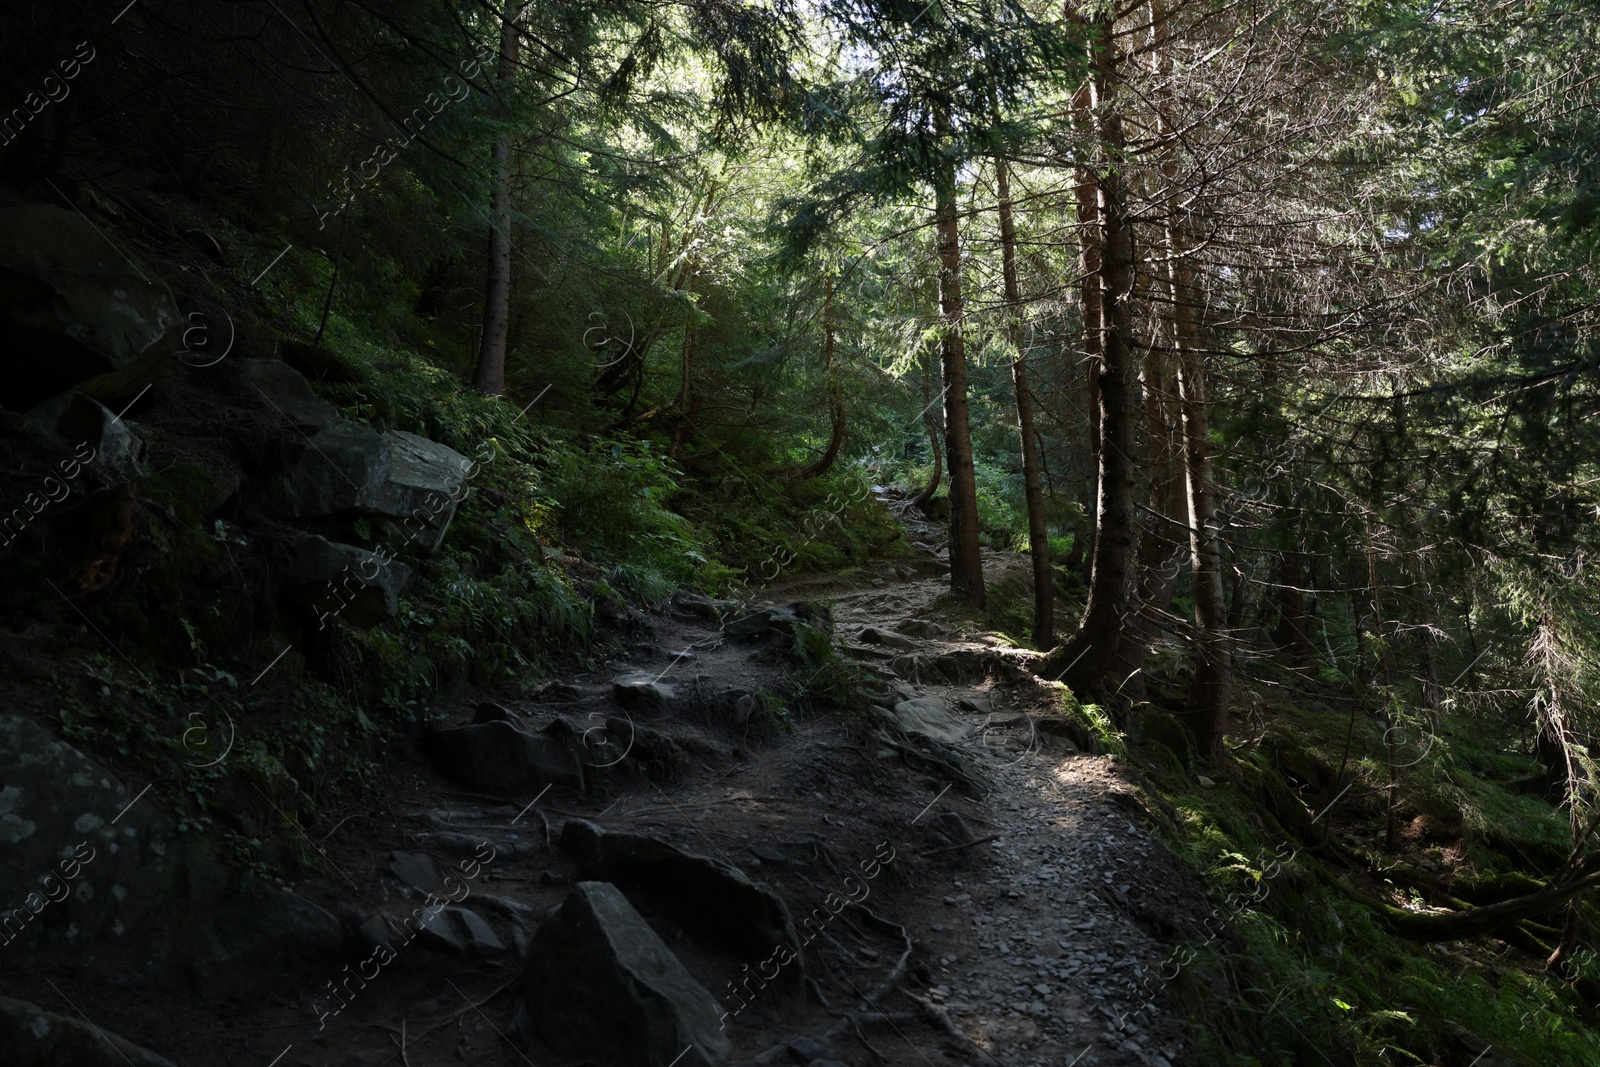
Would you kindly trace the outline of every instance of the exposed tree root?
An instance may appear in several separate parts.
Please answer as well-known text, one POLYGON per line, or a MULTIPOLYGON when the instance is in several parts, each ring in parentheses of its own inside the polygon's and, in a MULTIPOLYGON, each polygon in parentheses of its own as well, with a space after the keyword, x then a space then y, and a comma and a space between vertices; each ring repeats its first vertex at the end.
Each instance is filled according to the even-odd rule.
POLYGON ((1356 889, 1343 876, 1329 877, 1333 887, 1347 897, 1375 911, 1393 932, 1410 940, 1430 942, 1466 939, 1507 930, 1531 918, 1551 912, 1600 883, 1600 854, 1588 858, 1565 876, 1554 880, 1543 889, 1491 905, 1441 913, 1419 913, 1396 907, 1356 889))
POLYGON ((929 999, 917 995, 907 990, 903 994, 916 1003, 928 1019, 954 1041, 970 1056, 993 1067, 1000 1067, 999 1061, 974 1041, 950 1016, 947 1010, 929 999))

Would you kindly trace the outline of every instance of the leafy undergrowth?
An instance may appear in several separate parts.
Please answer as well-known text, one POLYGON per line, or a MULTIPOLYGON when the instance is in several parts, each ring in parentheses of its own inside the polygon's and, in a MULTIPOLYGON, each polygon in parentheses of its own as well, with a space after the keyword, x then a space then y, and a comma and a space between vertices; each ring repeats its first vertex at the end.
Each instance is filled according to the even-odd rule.
MULTIPOLYGON (((1564 979, 1546 970, 1543 962, 1559 938, 1560 911, 1497 937, 1430 943, 1400 938, 1358 894, 1415 912, 1431 910, 1442 894, 1481 905, 1533 891, 1558 869, 1570 843, 1567 815, 1541 799, 1506 788, 1536 767, 1530 758, 1484 737, 1511 737, 1511 724, 1477 720, 1414 723, 1395 753, 1398 772, 1397 850, 1385 849, 1389 768, 1384 719, 1297 695, 1265 705, 1240 728, 1229 769, 1205 768, 1163 727, 1146 725, 1128 750, 1158 800, 1155 822, 1170 846, 1206 878, 1218 902, 1203 930, 1194 930, 1168 962, 1169 994, 1189 1019, 1199 1062, 1230 1065, 1409 1064, 1467 1067, 1491 1044, 1485 1063, 1585 1065, 1600 1062, 1600 1032, 1587 994, 1600 972, 1594 953, 1580 950, 1564 979)), ((1597 912, 1584 906, 1590 931, 1597 912)))
POLYGON ((379 778, 392 736, 405 723, 369 716, 326 684, 283 675, 273 685, 253 686, 210 662, 159 678, 140 673, 113 655, 94 652, 67 660, 51 682, 49 697, 59 735, 110 766, 133 769, 161 796, 180 833, 202 834, 226 856, 256 876, 275 877, 316 863, 306 832, 325 810, 346 807, 379 778))

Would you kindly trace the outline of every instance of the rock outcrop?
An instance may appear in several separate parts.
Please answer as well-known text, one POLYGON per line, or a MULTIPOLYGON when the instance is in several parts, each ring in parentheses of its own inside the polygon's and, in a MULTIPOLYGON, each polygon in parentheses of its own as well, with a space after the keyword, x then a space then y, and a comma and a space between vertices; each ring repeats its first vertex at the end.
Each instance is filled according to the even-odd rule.
POLYGON ((0 209, 0 394, 0 404, 20 412, 71 388, 99 401, 132 396, 157 379, 176 355, 183 322, 169 288, 117 249, 105 235, 78 213, 41 203, 0 209))
POLYGON ((313 534, 301 543, 291 568, 285 596, 292 602, 309 605, 318 613, 319 622, 335 618, 361 628, 369 628, 394 617, 397 613, 399 598, 411 584, 413 572, 404 564, 356 546, 333 542, 313 534))
POLYGON ((167 1059, 88 1023, 48 1012, 31 1003, 0 996, 0 1062, 9 1067, 174 1067, 167 1059))
POLYGON ((132 790, 72 747, 21 716, 0 716, 0 841, 6 860, 0 867, 0 946, 10 966, 92 968, 133 981, 197 985, 214 996, 243 994, 322 964, 342 950, 346 935, 335 917, 291 892, 260 886, 242 889, 194 834, 180 834, 150 793, 132 790))
POLYGON ((305 446, 271 467, 264 492, 269 506, 284 518, 294 520, 376 518, 385 527, 389 541, 427 553, 436 550, 448 530, 473 465, 468 458, 442 444, 405 431, 380 432, 342 417, 332 405, 316 396, 303 376, 286 364, 270 360, 244 360, 238 368, 245 394, 257 396, 261 404, 297 428, 305 446))

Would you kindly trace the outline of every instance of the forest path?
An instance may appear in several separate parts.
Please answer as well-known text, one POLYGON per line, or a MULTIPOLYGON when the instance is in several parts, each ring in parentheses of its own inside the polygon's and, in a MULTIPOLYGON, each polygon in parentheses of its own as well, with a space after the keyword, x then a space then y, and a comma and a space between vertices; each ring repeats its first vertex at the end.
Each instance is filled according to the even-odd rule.
MULTIPOLYGON (((839 650, 900 689, 867 716, 822 710, 799 714, 786 730, 728 721, 727 692, 790 692, 804 679, 781 637, 729 638, 719 620, 689 609, 635 618, 634 640, 615 645, 616 658, 500 705, 520 728, 537 732, 560 718, 582 730, 619 733, 615 677, 645 671, 673 694, 667 713, 628 712, 630 760, 605 771, 599 788, 528 791, 468 788, 443 778, 419 755, 393 773, 380 818, 334 832, 327 843, 328 873, 297 888, 358 922, 386 915, 391 928, 425 903, 413 856, 450 870, 475 840, 496 850, 459 904, 493 929, 505 952, 480 951, 466 930, 455 950, 418 936, 353 992, 344 974, 226 1023, 252 1035, 239 1067, 339 1067, 573 1063, 538 1042, 517 985, 528 935, 582 876, 558 843, 563 823, 578 817, 728 862, 781 894, 805 939, 805 969, 821 999, 770 982, 681 919, 671 893, 629 890, 630 900, 723 1009, 733 1064, 954 1065, 1164 1067, 1183 1058, 1180 1020, 1161 1009, 1161 972, 1178 930, 1196 930, 1204 893, 1136 818, 1140 803, 1116 757, 1081 754, 1058 732, 1060 695, 1025 670, 1028 656, 985 634, 952 606, 943 565, 928 557, 767 588, 747 609, 802 600, 830 607, 839 650), (638 763, 665 732, 681 752, 676 766, 638 763), (930 744, 891 721, 914 712, 946 740, 930 744)), ((1026 561, 998 552, 984 559, 991 581, 1026 561)), ((569 1025, 605 1029, 608 1018, 581 1018, 569 1025)), ((469 723, 472 707, 451 716, 469 723)))
MULTIPOLYGON (((1030 654, 1015 651, 971 621, 949 592, 947 570, 926 561, 917 576, 876 575, 791 584, 780 596, 829 596, 839 643, 873 665, 873 644, 861 634, 916 634, 916 647, 888 660, 906 694, 935 701, 953 713, 966 736, 945 743, 968 760, 988 789, 980 799, 925 778, 920 789, 937 793, 887 802, 884 812, 906 811, 903 851, 916 852, 912 892, 894 915, 911 929, 929 988, 917 993, 944 1010, 981 1050, 1005 1065, 1166 1065, 1184 1057, 1181 1021, 1162 1010, 1163 967, 1180 931, 1200 928, 1204 890, 1137 818, 1141 803, 1116 757, 1083 754, 1049 725, 1060 720, 1060 694, 1027 671, 1030 654), (985 845, 961 848, 948 813, 955 813, 985 845)), ((907 1032, 877 1044, 890 1063, 982 1062, 978 1056, 938 1055, 955 1043, 926 1045, 907 1032)), ((1025 555, 984 552, 985 577, 992 589, 1007 573, 1029 569, 1025 555)), ((935 544, 934 530, 911 530, 935 544)))

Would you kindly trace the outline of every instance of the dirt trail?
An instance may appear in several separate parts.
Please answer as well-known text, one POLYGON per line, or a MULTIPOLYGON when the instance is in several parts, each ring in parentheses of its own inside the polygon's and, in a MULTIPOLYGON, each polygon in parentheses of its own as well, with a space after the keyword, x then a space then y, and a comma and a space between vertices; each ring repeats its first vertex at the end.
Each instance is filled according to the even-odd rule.
MULTIPOLYGON (((315 846, 326 849, 326 874, 295 887, 358 924, 383 913, 398 921, 423 907, 422 879, 397 870, 394 853, 429 856, 445 871, 466 865, 474 841, 494 847, 461 903, 494 931, 461 952, 419 937, 353 984, 350 969, 263 1003, 206 1008, 188 1048, 173 1048, 172 1028, 107 1008, 111 1023, 183 1063, 281 1067, 389 1064, 569 1064, 529 1036, 517 982, 529 930, 570 892, 578 869, 555 843, 569 818, 649 835, 734 865, 781 894, 809 942, 804 949, 811 993, 754 977, 754 969, 679 924, 650 893, 632 894, 641 914, 725 1009, 733 1063, 893 1064, 1169 1065, 1184 1056, 1179 1022, 1160 1007, 1161 970, 1176 931, 1204 906, 1197 884, 1130 815, 1138 806, 1114 757, 1085 755, 1038 724, 1059 712, 1058 696, 1022 669, 1026 656, 964 629, 947 607, 945 570, 932 558, 770 589, 755 606, 801 600, 830 604, 838 646, 909 696, 938 700, 968 737, 934 746, 884 724, 892 713, 811 712, 764 736, 758 714, 731 724, 715 696, 726 689, 784 692, 798 671, 779 640, 742 641, 725 636, 718 620, 680 611, 653 616, 599 669, 546 686, 537 699, 503 701, 517 725, 536 730, 563 716, 583 731, 616 730, 615 675, 645 670, 675 688, 675 715, 652 721, 634 713, 637 746, 654 743, 645 729, 669 731, 684 756, 678 765, 636 763, 643 752, 606 771, 600 790, 505 795, 451 785, 418 755, 393 779, 407 784, 315 846)), ((985 560, 993 578, 1025 560, 996 553, 985 560)), ((451 723, 471 722, 473 710, 460 708, 451 723)))

